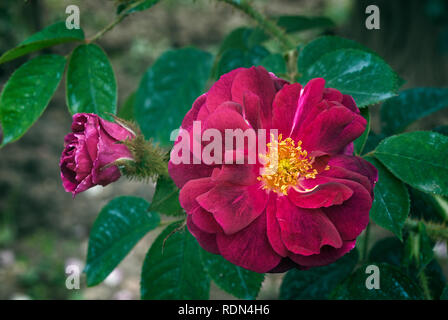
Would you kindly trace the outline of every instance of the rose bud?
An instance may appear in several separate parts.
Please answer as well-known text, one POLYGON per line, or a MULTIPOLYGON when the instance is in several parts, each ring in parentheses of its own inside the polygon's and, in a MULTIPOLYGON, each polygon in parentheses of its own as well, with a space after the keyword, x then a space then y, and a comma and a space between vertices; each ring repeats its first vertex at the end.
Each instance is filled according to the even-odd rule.
POLYGON ((65 136, 65 147, 62 153, 60 161, 61 176, 64 188, 67 192, 71 192, 74 196, 94 186, 99 185, 105 186, 119 179, 121 175, 119 168, 113 164, 115 161, 123 159, 134 159, 131 153, 126 145, 121 143, 127 139, 132 139, 136 136, 131 130, 119 124, 105 120, 94 114, 86 113, 78 113, 73 116, 73 120, 71 128, 72 132, 65 136))
MULTIPOLYGON (((269 141, 269 130, 277 129, 279 134, 270 141, 264 142, 254 133, 257 150, 261 154, 254 163, 237 163, 197 161, 199 154, 204 154, 209 142, 194 142, 197 146, 186 151, 182 149, 182 156, 197 160, 189 163, 179 162, 177 146, 183 143, 181 133, 174 145, 168 167, 170 175, 180 190, 179 200, 187 215, 187 227, 203 248, 212 253, 221 255, 229 261, 244 268, 258 272, 283 272, 291 268, 305 269, 332 263, 354 248, 356 239, 367 226, 373 198, 373 190, 377 177, 377 169, 362 158, 353 155, 353 141, 365 131, 366 123, 352 97, 330 88, 325 88, 325 80, 321 78, 311 79, 304 88, 298 83, 290 84, 268 72, 262 67, 236 69, 222 76, 208 91, 197 99, 183 120, 180 132, 194 136, 195 121, 200 121, 202 131, 213 129, 223 135, 222 143, 227 129, 247 132, 267 129, 267 136, 269 141)), ((246 142, 242 148, 236 144, 223 146, 223 155, 235 155, 245 160, 254 146, 246 142)))

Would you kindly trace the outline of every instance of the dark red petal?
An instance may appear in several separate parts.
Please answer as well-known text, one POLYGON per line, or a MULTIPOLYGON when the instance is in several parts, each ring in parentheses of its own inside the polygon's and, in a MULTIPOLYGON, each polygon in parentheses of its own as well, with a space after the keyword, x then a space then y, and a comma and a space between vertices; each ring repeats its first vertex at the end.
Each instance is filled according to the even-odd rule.
POLYGON ((276 92, 275 85, 273 80, 265 68, 260 66, 258 67, 252 67, 248 69, 244 69, 237 74, 233 82, 231 91, 232 93, 232 100, 241 104, 244 104, 244 96, 248 91, 254 94, 260 98, 261 113, 263 121, 270 121, 271 115, 272 103, 276 92))
POLYGON ((243 68, 238 68, 226 74, 222 75, 218 81, 214 83, 214 84, 210 89, 207 94, 207 98, 206 102, 207 108, 209 112, 213 112, 219 105, 226 101, 232 101, 231 87, 236 76, 239 72, 247 69, 243 68))
POLYGON ((339 248, 335 248, 330 246, 326 246, 321 248, 321 252, 318 254, 306 256, 300 255, 290 254, 289 258, 301 266, 308 267, 315 267, 322 266, 330 264, 334 262, 343 256, 354 248, 356 241, 354 240, 352 241, 344 241, 343 245, 339 248))
POLYGON ((205 250, 211 253, 216 254, 220 254, 217 244, 216 238, 216 234, 208 233, 203 231, 196 226, 193 221, 191 216, 187 216, 187 227, 190 232, 196 239, 201 247, 205 250))
POLYGON ((272 247, 276 253, 285 258, 288 254, 288 251, 283 243, 281 236, 281 232, 279 223, 276 216, 277 206, 276 208, 277 194, 270 192, 268 204, 266 209, 267 223, 267 236, 272 247))
POLYGON ((337 229, 324 213, 319 209, 308 209, 300 208, 291 203, 287 197, 284 196, 277 199, 277 211, 276 215, 279 223, 283 242, 288 250, 294 253, 304 255, 310 255, 319 253, 321 249, 324 245, 329 245, 338 248, 342 246, 342 240, 337 229))
POLYGON ((303 208, 307 208, 311 209, 316 208, 327 207, 341 204, 352 196, 353 192, 351 189, 343 184, 334 182, 330 182, 317 185, 310 191, 300 191, 294 188, 290 188, 288 193, 288 197, 291 202, 297 206, 303 208))
POLYGON ((299 100, 302 87, 299 83, 289 85, 285 85, 276 95, 273 102, 273 113, 272 126, 274 129, 278 129, 278 133, 283 135, 285 137, 289 137, 293 126, 294 114, 295 116, 298 106, 299 100))
POLYGON ((338 230, 343 240, 353 240, 365 229, 369 221, 369 214, 372 204, 372 198, 368 191, 363 186, 356 182, 350 180, 336 179, 334 180, 344 184, 353 190, 353 195, 341 205, 337 205, 322 209, 338 230))
POLYGON ((335 154, 339 153, 350 143, 363 133, 367 124, 365 119, 361 116, 341 106, 337 106, 321 112, 311 123, 307 123, 305 127, 300 129, 297 136, 303 143, 302 145, 305 150, 310 151, 319 150, 331 154, 335 154))
POLYGON ((215 219, 223 229, 226 234, 232 234, 241 230, 250 224, 262 213, 266 206, 268 197, 265 191, 261 189, 259 185, 245 186, 239 186, 227 184, 219 184, 208 192, 196 198, 200 205, 206 210, 212 213, 215 219))
POLYGON ((261 215, 248 226, 244 229, 232 235, 218 234, 216 237, 219 250, 223 257, 232 263, 250 270, 261 273, 268 272, 277 266, 281 262, 281 257, 274 252, 267 238, 266 231, 266 215, 261 215))

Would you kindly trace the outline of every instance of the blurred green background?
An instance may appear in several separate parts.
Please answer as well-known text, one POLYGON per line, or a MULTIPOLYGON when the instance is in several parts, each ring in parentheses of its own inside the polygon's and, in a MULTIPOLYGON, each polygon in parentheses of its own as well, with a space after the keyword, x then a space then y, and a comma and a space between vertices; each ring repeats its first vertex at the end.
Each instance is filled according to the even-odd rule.
MULTIPOLYGON (((63 190, 59 175, 59 157, 63 147, 63 137, 69 131, 71 119, 65 105, 64 91, 62 84, 43 116, 22 139, 0 150, 0 299, 139 299, 140 270, 145 253, 160 230, 152 231, 101 285, 87 289, 82 275, 80 290, 68 290, 65 286, 65 266, 75 264, 83 268, 86 255, 89 230, 100 208, 116 195, 138 195, 150 200, 154 191, 151 185, 121 180, 105 188, 97 187, 79 195, 75 200, 63 190)), ((254 0, 254 5, 268 16, 293 15, 327 16, 336 22, 336 27, 324 32, 354 39, 379 53, 406 81, 404 88, 420 86, 446 87, 448 83, 448 0, 396 0, 392 1, 334 0, 254 0), (378 4, 381 14, 381 29, 368 31, 365 27, 365 8, 370 4, 378 4)), ((241 26, 254 25, 248 18, 224 4, 209 0, 164 0, 151 9, 131 16, 98 41, 111 59, 118 82, 119 106, 136 88, 144 72, 164 50, 192 45, 215 53, 224 37, 232 30, 241 26)), ((70 4, 78 5, 81 12, 81 25, 88 38, 109 23, 115 16, 115 2, 111 0, 1 0, 0 5, 0 54, 14 46, 35 32, 52 23, 66 18, 65 9, 70 4)), ((270 275, 265 280, 259 298, 276 298, 282 275, 270 275)), ((431 128, 440 123, 447 123, 448 116, 445 110, 415 124, 413 128, 431 128)), ((0 66, 0 86, 4 84, 14 70, 29 57, 24 57, 0 66)), ((438 244, 436 254, 447 276, 447 258, 446 245, 438 244)), ((300 33, 296 40, 305 42, 322 33, 322 29, 300 33)), ((211 299, 233 298, 212 285, 211 299)), ((385 230, 375 227, 371 238, 378 239, 390 234, 385 230)), ((372 107, 374 132, 379 128, 378 107, 372 107)), ((65 45, 50 50, 64 54, 70 52, 65 45)))

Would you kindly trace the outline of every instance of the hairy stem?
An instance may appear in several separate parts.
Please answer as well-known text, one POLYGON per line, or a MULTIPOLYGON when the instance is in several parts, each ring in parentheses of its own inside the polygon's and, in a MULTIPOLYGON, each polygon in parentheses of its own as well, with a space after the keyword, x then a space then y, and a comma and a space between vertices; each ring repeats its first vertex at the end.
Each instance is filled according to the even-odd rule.
POLYGON ((444 224, 440 224, 416 219, 408 218, 405 222, 404 227, 411 231, 418 232, 418 224, 421 222, 425 225, 428 236, 434 239, 439 240, 443 240, 448 241, 448 226, 444 224))
POLYGON ((419 281, 421 286, 423 290, 424 295, 426 300, 432 300, 432 296, 429 288, 428 279, 424 271, 425 270, 422 270, 419 275, 419 281))

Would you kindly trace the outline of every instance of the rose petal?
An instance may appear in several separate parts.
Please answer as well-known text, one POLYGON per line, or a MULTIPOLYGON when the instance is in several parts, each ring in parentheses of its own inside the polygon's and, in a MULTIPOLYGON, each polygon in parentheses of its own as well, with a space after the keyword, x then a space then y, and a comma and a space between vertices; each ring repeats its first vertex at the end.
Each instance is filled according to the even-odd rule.
POLYGON ((341 204, 352 196, 353 192, 351 189, 343 184, 334 182, 330 182, 317 185, 310 191, 300 191, 295 188, 290 188, 288 193, 288 197, 291 202, 295 205, 302 208, 307 208, 311 209, 315 208, 328 207, 334 205, 339 205, 341 204))
POLYGON ((217 243, 216 238, 216 234, 208 233, 203 231, 196 226, 193 221, 191 216, 187 216, 187 227, 190 232, 196 239, 201 247, 205 250, 211 253, 216 254, 220 254, 217 243))
POLYGON ((322 266, 330 264, 334 262, 343 256, 354 248, 356 241, 344 241, 343 245, 339 248, 335 248, 330 246, 326 246, 321 248, 321 252, 318 254, 306 256, 290 254, 289 258, 299 265, 306 267, 315 267, 322 266))
POLYGON ((232 234, 241 230, 250 224, 262 213, 266 206, 268 197, 265 191, 261 189, 259 185, 248 186, 239 186, 227 184, 219 184, 208 192, 197 197, 196 199, 201 206, 206 210, 212 213, 215 219, 222 228, 226 234, 232 234))
POLYGON ((307 255, 315 254, 319 253, 322 246, 327 245, 338 248, 342 246, 342 240, 337 229, 320 209, 308 209, 300 208, 291 203, 287 197, 284 196, 277 199, 277 211, 276 215, 279 223, 283 242, 288 250, 296 254, 307 255))
POLYGON ((281 262, 281 257, 275 253, 268 240, 266 233, 266 214, 261 215, 246 228, 232 235, 218 234, 216 237, 219 250, 223 257, 232 263, 250 270, 261 273, 267 272, 275 268, 281 262))
POLYGON ((273 102, 273 111, 272 128, 278 129, 278 133, 283 135, 285 137, 289 137, 291 133, 293 126, 294 114, 295 116, 298 106, 298 104, 302 87, 299 83, 289 85, 285 85, 276 95, 273 102))

